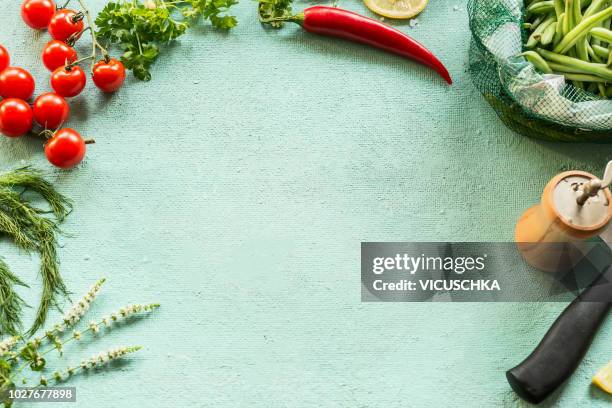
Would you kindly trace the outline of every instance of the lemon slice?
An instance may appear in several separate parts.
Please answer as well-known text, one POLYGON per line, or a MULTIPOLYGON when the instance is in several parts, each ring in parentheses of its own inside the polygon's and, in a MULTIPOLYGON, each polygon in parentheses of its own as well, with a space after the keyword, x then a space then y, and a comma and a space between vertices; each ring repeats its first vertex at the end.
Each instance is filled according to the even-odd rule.
POLYGON ((411 18, 419 14, 427 5, 429 0, 364 0, 365 5, 372 11, 378 14, 389 18, 398 19, 406 19, 411 18))
POLYGON ((599 387, 606 392, 612 394, 612 360, 607 365, 600 370, 593 378, 593 383, 599 387))

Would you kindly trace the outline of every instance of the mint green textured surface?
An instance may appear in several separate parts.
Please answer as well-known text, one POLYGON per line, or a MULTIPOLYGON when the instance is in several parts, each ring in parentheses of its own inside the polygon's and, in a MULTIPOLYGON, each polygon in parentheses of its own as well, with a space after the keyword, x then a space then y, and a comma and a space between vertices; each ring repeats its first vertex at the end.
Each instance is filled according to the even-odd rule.
MULTIPOLYGON (((515 221, 524 209, 536 202, 545 183, 559 171, 577 168, 599 173, 612 154, 611 147, 548 144, 526 139, 506 129, 474 88, 466 71, 469 38, 465 2, 432 0, 414 29, 406 23, 395 23, 432 49, 448 67, 456 83, 450 88, 431 71, 399 57, 346 42, 310 35, 291 25, 282 31, 266 31, 256 21, 256 3, 244 0, 236 9, 241 24, 231 34, 220 34, 203 25, 165 49, 149 84, 131 79, 116 96, 103 96, 91 87, 74 101, 71 125, 95 140, 82 167, 70 172, 53 170, 46 162, 39 142, 31 140, 0 140, 0 161, 5 169, 28 162, 46 170, 60 189, 76 201, 60 251, 64 276, 77 296, 101 275, 109 279, 90 316, 100 316, 125 303, 159 301, 163 306, 156 314, 97 339, 70 345, 64 358, 65 365, 115 345, 144 345, 144 349, 119 367, 76 378, 78 402, 53 407, 378 407, 382 408, 527 406, 517 400, 504 379, 504 371, 527 356, 565 305, 561 304, 361 304, 360 299, 360 242, 428 240, 510 241, 515 221)), ((589 385, 592 373, 611 359, 612 322, 608 320, 571 382, 547 403, 549 407, 610 406, 612 399, 589 385)), ((34 34, 21 21, 16 0, 0 0, 0 42, 8 47, 16 64, 32 69, 40 91, 49 87, 38 55, 48 37, 34 34)), ((38 260, 19 253, 4 241, 0 250, 16 272, 35 282, 38 260)), ((367 13, 361 2, 343 1, 338 6, 367 13)), ((27 297, 35 303, 40 286, 34 286, 27 297)), ((93 12, 104 6, 101 1, 91 1, 93 12)))

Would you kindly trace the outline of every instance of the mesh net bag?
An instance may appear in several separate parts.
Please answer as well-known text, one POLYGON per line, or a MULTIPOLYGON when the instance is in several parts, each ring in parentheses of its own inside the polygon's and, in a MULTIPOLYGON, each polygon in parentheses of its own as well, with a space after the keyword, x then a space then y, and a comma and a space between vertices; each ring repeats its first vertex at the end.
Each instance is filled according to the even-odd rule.
POLYGON ((514 131, 527 136, 550 141, 612 143, 612 100, 602 98, 573 86, 560 75, 539 73, 532 64, 520 55, 528 34, 522 27, 524 11, 524 0, 469 0, 468 9, 472 38, 469 54, 469 71, 475 85, 506 125, 514 131))

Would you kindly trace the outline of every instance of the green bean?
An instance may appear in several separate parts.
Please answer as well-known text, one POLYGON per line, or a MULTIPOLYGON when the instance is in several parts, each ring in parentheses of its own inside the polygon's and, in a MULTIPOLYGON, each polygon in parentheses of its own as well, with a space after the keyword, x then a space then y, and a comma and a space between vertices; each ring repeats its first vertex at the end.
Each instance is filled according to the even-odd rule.
POLYGON ((531 24, 531 29, 534 30, 540 25, 546 16, 544 15, 539 15, 531 24))
POLYGON ((605 79, 595 75, 583 74, 570 73, 564 72, 554 72, 555 74, 562 75, 568 80, 572 81, 583 82, 592 82, 605 83, 603 84, 610 82, 605 79))
POLYGON ((567 35, 571 28, 571 18, 572 14, 571 12, 572 0, 565 0, 565 9, 563 15, 564 15, 563 24, 563 31, 562 29, 563 36, 567 35))
POLYGON ((558 18, 558 20, 556 26, 555 34, 553 40, 553 45, 556 46, 561 40, 563 36, 563 24, 565 15, 564 11, 558 18))
POLYGON ((587 18, 593 15, 601 10, 603 6, 605 6, 608 0, 594 0, 584 13, 583 18, 587 18))
POLYGON ((599 82, 598 81, 597 86, 601 97, 606 97, 606 85, 603 84, 599 82))
MULTIPOLYGON (((576 51, 579 58, 586 61, 589 61, 589 58, 586 43, 587 45, 587 41, 586 37, 580 40, 576 44, 576 51)), ((573 15, 573 21, 575 25, 579 23, 582 19, 581 4, 581 0, 574 0, 573 15)))
POLYGON ((540 24, 536 30, 532 32, 526 44, 526 48, 532 48, 536 46, 541 39, 544 32, 551 24, 555 23, 554 16, 552 13, 545 21, 540 24))
POLYGON ((574 25, 577 25, 582 19, 581 4, 581 0, 575 0, 573 1, 572 10, 572 14, 574 25))
POLYGON ((550 24, 549 24, 543 32, 541 36, 541 40, 540 41, 543 45, 547 45, 551 43, 556 32, 557 21, 554 21, 550 24))
POLYGON ((591 47, 596 55, 601 58, 608 58, 609 53, 609 49, 599 45, 592 45, 591 47))
POLYGON ((584 74, 586 73, 582 70, 562 64, 548 61, 545 60, 550 68, 555 72, 573 73, 580 74, 584 74))
POLYGON ((554 6, 555 12, 557 19, 560 19, 561 14, 564 12, 565 5, 564 4, 564 0, 554 0, 554 6))
POLYGON ((600 64, 583 61, 579 59, 548 51, 537 47, 536 52, 540 54, 545 60, 560 63, 575 68, 579 69, 586 73, 596 75, 606 79, 612 82, 612 69, 607 68, 605 64, 600 64))
POLYGON ((554 11, 555 9, 553 0, 549 0, 547 1, 543 1, 531 4, 527 9, 526 9, 528 13, 537 14, 545 14, 551 11, 554 11))
POLYGON ((591 60, 592 60, 595 62, 601 63, 603 62, 601 59, 595 52, 592 45, 587 41, 586 43, 587 51, 591 60))
POLYGON ((610 7, 587 18, 583 18, 581 22, 568 32, 562 40, 554 49, 554 53, 564 54, 582 38, 588 34, 590 30, 602 21, 612 16, 612 7, 610 7))
POLYGON ((595 38, 605 41, 609 43, 612 43, 612 31, 601 27, 596 27, 590 30, 590 35, 595 38))
POLYGON ((539 70, 545 73, 552 73, 553 71, 549 66, 547 62, 537 53, 533 51, 527 51, 520 54, 523 56, 539 70))

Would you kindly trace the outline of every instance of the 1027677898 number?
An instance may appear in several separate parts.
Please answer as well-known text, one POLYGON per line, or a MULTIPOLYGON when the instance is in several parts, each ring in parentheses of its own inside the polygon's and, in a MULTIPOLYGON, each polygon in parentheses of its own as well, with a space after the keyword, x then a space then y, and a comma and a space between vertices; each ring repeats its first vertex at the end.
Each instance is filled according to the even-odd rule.
POLYGON ((21 388, 6 390, 5 397, 15 401, 27 401, 25 400, 41 402, 76 402, 76 391, 74 387, 25 387, 21 388))

